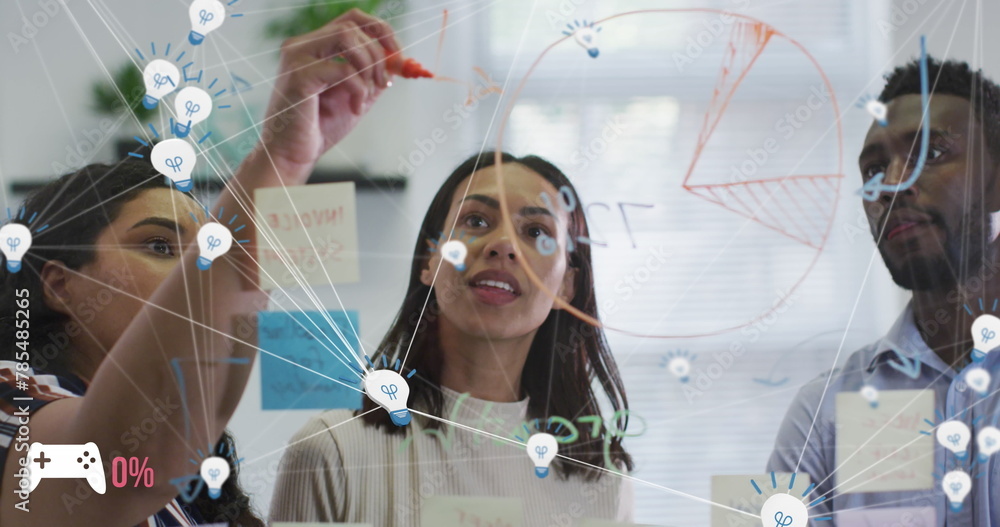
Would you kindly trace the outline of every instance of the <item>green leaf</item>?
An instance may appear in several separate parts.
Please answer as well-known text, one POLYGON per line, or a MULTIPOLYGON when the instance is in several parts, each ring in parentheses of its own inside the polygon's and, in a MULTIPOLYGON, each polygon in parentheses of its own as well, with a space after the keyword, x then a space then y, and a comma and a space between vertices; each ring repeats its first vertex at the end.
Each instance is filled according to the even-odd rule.
POLYGON ((129 107, 141 123, 155 116, 156 111, 146 109, 141 103, 145 93, 145 88, 142 73, 132 62, 126 62, 116 70, 112 72, 112 81, 103 80, 95 82, 91 88, 93 110, 101 114, 116 117, 125 112, 129 107))
POLYGON ((385 0, 361 0, 347 1, 312 0, 307 4, 291 12, 286 16, 272 21, 266 26, 265 31, 266 37, 284 39, 308 33, 322 27, 330 21, 355 8, 370 14, 375 14, 376 10, 383 4, 385 0))

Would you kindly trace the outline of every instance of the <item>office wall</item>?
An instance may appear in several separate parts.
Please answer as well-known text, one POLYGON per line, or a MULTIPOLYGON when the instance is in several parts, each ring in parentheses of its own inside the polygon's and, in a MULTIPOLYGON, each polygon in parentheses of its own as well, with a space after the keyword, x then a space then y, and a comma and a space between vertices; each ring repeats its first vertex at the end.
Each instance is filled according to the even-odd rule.
MULTIPOLYGON (((150 42, 179 42, 185 33, 185 1, 107 1, 69 0, 51 17, 35 0, 6 0, 0 3, 0 71, 5 73, 0 85, 0 194, 6 206, 15 206, 21 197, 7 194, 11 181, 43 181, 54 176, 53 163, 72 166, 69 151, 96 141, 101 144, 89 155, 76 154, 83 161, 110 161, 112 135, 101 132, 101 118, 90 109, 90 84, 129 58, 133 47, 147 48, 150 42), (8 34, 23 34, 22 16, 46 22, 26 44, 12 44, 8 34), (99 17, 93 6, 111 8, 99 17)), ((361 284, 338 286, 337 291, 346 308, 359 310, 362 342, 370 350, 381 338, 401 300, 416 229, 436 188, 453 166, 479 147, 497 100, 489 99, 411 175, 405 191, 365 190, 358 193, 358 218, 362 276, 361 284)), ((969 61, 1000 79, 1000 59, 992 50, 1000 49, 1000 36, 989 22, 1000 20, 1000 4, 927 0, 892 0, 887 13, 872 7, 873 27, 858 29, 889 41, 891 53, 881 56, 887 69, 917 56, 919 34, 927 34, 932 55, 969 61)), ((397 172, 402 158, 419 148, 415 141, 428 138, 448 108, 466 97, 462 87, 421 81, 401 81, 389 89, 362 124, 323 160, 323 166, 360 167, 375 175, 397 172)), ((240 455, 246 458, 242 479, 260 510, 266 513, 282 445, 315 411, 260 411, 260 366, 256 368, 230 427, 238 439, 240 455)), ((204 52, 206 76, 226 76, 230 71, 253 81, 253 89, 240 94, 247 106, 235 109, 259 120, 276 66, 278 42, 259 38, 264 21, 283 2, 241 1, 248 15, 223 27, 218 50, 204 52)), ((433 30, 441 20, 425 11, 392 19, 411 55, 431 63, 437 42, 433 30)), ((441 70, 469 79, 475 55, 475 45, 445 46, 441 70)), ((476 43, 477 26, 459 22, 449 28, 449 42, 476 43)), ((879 295, 893 295, 898 309, 908 296, 890 284, 872 284, 879 295)), ((330 287, 318 290, 324 306, 333 309, 338 304, 330 287)), ((856 179, 855 157, 845 158, 848 182, 856 179)), ((847 134, 848 152, 856 156, 861 137, 847 134)), ((896 314, 888 312, 873 325, 884 330, 896 314)), ((464 2, 456 0, 439 6, 459 9, 464 2)), ((870 92, 880 88, 876 74, 870 92)), ((837 94, 844 99, 856 94, 837 94)))

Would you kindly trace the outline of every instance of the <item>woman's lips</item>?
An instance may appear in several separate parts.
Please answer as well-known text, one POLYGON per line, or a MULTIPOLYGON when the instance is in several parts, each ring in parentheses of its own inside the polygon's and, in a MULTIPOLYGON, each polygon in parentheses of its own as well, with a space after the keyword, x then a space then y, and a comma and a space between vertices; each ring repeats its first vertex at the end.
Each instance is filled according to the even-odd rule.
POLYGON ((489 305, 500 306, 508 304, 517 299, 517 295, 512 292, 505 289, 487 285, 473 285, 469 287, 478 301, 489 305))
POLYGON ((475 274, 468 284, 475 297, 485 304, 497 306, 509 304, 518 298, 521 293, 520 283, 511 273, 498 269, 488 269, 475 274))

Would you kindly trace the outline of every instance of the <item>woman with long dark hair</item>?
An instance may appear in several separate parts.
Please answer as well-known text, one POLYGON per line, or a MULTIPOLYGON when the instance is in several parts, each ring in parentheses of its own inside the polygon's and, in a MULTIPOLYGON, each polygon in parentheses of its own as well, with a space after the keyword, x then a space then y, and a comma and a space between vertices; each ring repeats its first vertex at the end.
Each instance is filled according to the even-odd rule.
POLYGON ((560 309, 550 293, 596 319, 597 312, 589 245, 579 244, 571 251, 568 242, 588 235, 584 212, 570 182, 558 168, 538 157, 502 156, 505 195, 516 238, 511 239, 502 224, 500 186, 492 151, 466 160, 447 178, 432 202, 421 225, 403 305, 371 361, 377 366, 402 363, 401 373, 409 376, 409 405, 415 415, 408 426, 395 426, 387 413, 366 398, 362 411, 331 410, 311 420, 291 441, 282 464, 270 514, 272 521, 352 522, 399 526, 420 526, 420 508, 431 495, 514 497, 522 499, 525 525, 545 525, 571 518, 587 517, 626 521, 632 519, 630 485, 612 472, 634 468, 621 442, 627 423, 628 405, 624 387, 602 331, 560 309), (562 437, 559 453, 567 458, 554 461, 557 478, 538 479, 524 449, 488 436, 510 437, 519 430, 522 441, 537 430, 562 437), (595 388, 595 381, 613 415, 614 431, 601 422, 597 429, 572 432, 551 423, 571 425, 578 417, 602 415, 595 388), (468 250, 463 269, 442 261, 439 243, 448 238, 461 238, 468 250), (575 206, 570 212, 557 205, 560 189, 573 195, 575 206), (548 293, 527 277, 525 266, 531 269, 548 293), (554 251, 543 250, 546 243, 554 244, 554 251))
POLYGON ((18 269, 1 271, 0 324, 0 525, 24 527, 73 527, 184 526, 221 522, 231 526, 262 527, 232 473, 219 495, 179 499, 176 482, 198 471, 198 459, 218 454, 227 455, 233 470, 234 446, 225 429, 247 382, 253 349, 234 340, 239 317, 268 298, 258 286, 254 247, 236 244, 205 271, 198 266, 199 250, 194 243, 201 224, 223 211, 245 219, 239 238, 257 239, 252 195, 257 188, 305 184, 317 159, 351 130, 387 85, 385 54, 399 49, 389 25, 355 9, 314 32, 288 40, 282 47, 281 65, 258 144, 227 183, 213 207, 204 207, 171 186, 146 162, 124 161, 115 165, 92 165, 64 176, 30 196, 12 221, 28 226, 34 240, 18 269), (141 459, 127 475, 133 484, 114 485, 112 456, 141 459), (44 477, 29 494, 29 475, 44 477), (130 479, 143 466, 142 486, 130 479), (28 444, 43 445, 30 457, 28 444), (146 430, 146 422, 157 424, 153 432, 146 430), (106 474, 99 478, 101 460, 106 474))

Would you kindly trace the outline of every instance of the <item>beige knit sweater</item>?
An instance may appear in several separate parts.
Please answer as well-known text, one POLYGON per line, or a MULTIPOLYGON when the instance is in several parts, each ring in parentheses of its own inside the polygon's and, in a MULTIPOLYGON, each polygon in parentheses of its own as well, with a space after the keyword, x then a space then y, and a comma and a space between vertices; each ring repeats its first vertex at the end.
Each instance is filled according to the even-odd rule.
MULTIPOLYGON (((524 448, 457 427, 444 425, 438 430, 426 429, 423 418, 414 416, 408 436, 391 435, 364 424, 347 410, 330 410, 312 419, 292 438, 282 460, 270 513, 271 522, 346 522, 367 523, 377 527, 421 527, 421 505, 430 496, 514 497, 522 501, 524 527, 578 526, 584 517, 631 522, 633 501, 631 481, 606 472, 594 483, 575 477, 564 481, 554 471, 545 479, 538 478, 524 448)), ((526 419, 528 400, 511 403, 496 403, 475 399, 442 387, 445 402, 442 415, 452 421, 512 439, 526 419)))

